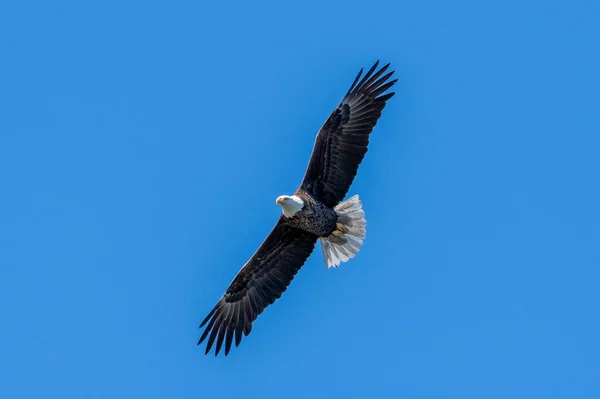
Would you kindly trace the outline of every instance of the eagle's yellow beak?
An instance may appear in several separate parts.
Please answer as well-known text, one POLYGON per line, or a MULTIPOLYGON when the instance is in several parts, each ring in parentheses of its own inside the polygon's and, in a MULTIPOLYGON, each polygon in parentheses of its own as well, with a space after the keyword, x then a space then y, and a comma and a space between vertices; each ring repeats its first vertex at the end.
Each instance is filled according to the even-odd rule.
POLYGON ((276 204, 277 204, 281 205, 284 201, 284 198, 282 197, 278 197, 276 200, 276 204))

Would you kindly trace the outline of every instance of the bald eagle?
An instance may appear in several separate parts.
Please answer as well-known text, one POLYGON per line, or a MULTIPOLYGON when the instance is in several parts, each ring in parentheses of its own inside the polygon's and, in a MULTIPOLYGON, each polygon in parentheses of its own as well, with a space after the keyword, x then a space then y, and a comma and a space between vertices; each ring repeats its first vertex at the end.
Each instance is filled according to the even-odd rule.
POLYGON ((226 357, 229 353, 234 337, 236 347, 240 344, 243 334, 247 336, 251 331, 252 324, 263 311, 282 295, 314 249, 316 242, 320 242, 326 267, 336 267, 354 257, 360 249, 366 234, 366 224, 362 203, 357 195, 343 201, 350 187, 367 150, 370 134, 378 121, 387 102, 395 93, 383 94, 396 83, 397 79, 388 81, 395 71, 387 72, 390 63, 377 70, 378 60, 359 82, 363 69, 358 74, 342 100, 320 129, 316 137, 309 163, 300 187, 291 195, 280 195, 276 200, 283 210, 276 225, 255 253, 239 271, 222 297, 202 322, 199 328, 206 327, 197 345, 208 338, 205 354, 209 353, 216 339, 215 356, 219 353, 224 342, 226 357))

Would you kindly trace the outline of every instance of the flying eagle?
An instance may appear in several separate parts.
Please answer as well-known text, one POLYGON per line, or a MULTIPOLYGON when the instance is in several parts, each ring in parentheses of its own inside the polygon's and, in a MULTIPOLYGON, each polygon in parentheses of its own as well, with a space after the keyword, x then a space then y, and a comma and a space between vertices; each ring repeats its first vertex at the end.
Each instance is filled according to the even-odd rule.
POLYGON ((359 72, 345 96, 318 132, 308 166, 300 187, 290 196, 279 196, 276 201, 282 208, 282 213, 274 228, 254 254, 240 270, 222 297, 202 322, 200 328, 207 324, 198 345, 208 338, 205 354, 209 353, 216 339, 215 357, 225 343, 225 356, 230 351, 234 336, 236 347, 240 344, 243 334, 247 336, 251 331, 252 324, 265 309, 281 296, 313 251, 317 241, 321 244, 323 255, 327 268, 336 267, 354 257, 361 247, 366 234, 366 224, 362 203, 357 195, 343 201, 350 187, 368 148, 369 136, 381 115, 386 103, 395 93, 384 94, 397 80, 388 81, 395 71, 384 74, 389 68, 388 64, 377 70, 378 60, 359 82, 363 69, 359 72))

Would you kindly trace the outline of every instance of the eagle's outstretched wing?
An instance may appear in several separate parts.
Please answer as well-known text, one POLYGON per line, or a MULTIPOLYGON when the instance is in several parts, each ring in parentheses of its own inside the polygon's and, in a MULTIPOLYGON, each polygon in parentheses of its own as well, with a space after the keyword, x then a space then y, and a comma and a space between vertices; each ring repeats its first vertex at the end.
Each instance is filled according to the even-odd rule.
POLYGON ((216 305, 200 325, 200 329, 208 323, 198 343, 199 345, 208 337, 205 354, 209 353, 216 339, 215 355, 217 355, 225 342, 225 356, 229 353, 235 334, 235 343, 237 347, 242 340, 242 332, 247 336, 251 330, 253 321, 271 304, 282 295, 298 271, 303 265, 314 249, 318 237, 312 234, 290 226, 280 217, 277 224, 253 256, 241 269, 216 305))
POLYGON ((379 61, 377 61, 359 83, 363 70, 359 72, 352 85, 338 106, 329 117, 317 134, 312 153, 301 187, 329 207, 333 207, 343 200, 349 189, 360 165, 367 151, 369 136, 381 115, 386 103, 395 93, 382 94, 395 84, 396 80, 388 81, 394 72, 393 71, 381 76, 388 68, 390 64, 384 66, 375 73, 379 61))

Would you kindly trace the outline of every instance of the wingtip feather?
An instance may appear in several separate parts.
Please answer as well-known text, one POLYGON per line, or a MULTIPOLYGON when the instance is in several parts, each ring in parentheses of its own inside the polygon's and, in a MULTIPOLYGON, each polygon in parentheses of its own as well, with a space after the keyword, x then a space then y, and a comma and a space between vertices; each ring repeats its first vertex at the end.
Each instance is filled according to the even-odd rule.
POLYGON ((363 72, 363 68, 361 68, 359 72, 355 78, 347 93, 345 94, 347 95, 351 93, 355 87, 363 72))
POLYGON ((201 323, 199 327, 200 328, 202 328, 210 319, 213 316, 217 309, 217 304, 205 318, 201 323))
POLYGON ((379 60, 377 60, 369 70, 358 84, 356 88, 357 89, 361 88, 364 84, 371 76, 377 67, 379 63, 379 60))
POLYGON ((376 97, 383 93, 390 88, 396 83, 397 79, 395 80, 393 80, 379 87, 370 93, 374 97, 376 97))

